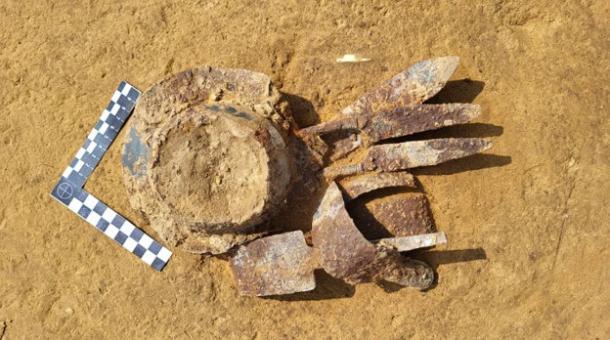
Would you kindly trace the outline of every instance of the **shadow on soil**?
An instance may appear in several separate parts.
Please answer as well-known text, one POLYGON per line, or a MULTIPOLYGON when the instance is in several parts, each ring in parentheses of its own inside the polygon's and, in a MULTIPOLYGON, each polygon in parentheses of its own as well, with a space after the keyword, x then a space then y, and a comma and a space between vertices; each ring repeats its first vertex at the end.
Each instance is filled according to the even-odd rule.
POLYGON ((313 125, 320 123, 320 118, 311 102, 304 98, 297 95, 282 92, 282 96, 284 100, 288 103, 289 107, 297 126, 301 128, 313 125))
POLYGON ((334 278, 322 270, 315 270, 316 289, 308 292, 303 292, 287 295, 265 297, 266 299, 270 299, 284 301, 303 301, 322 300, 346 298, 352 297, 355 293, 355 287, 346 283, 339 279, 334 278))
POLYGON ((447 103, 471 103, 483 90, 486 84, 482 81, 474 80, 467 78, 464 79, 448 81, 443 89, 433 97, 429 99, 426 103, 434 104, 447 103))
MULTIPOLYGON (((412 257, 425 262, 429 264, 434 271, 435 279, 432 285, 424 291, 429 291, 437 287, 438 281, 438 275, 437 270, 440 265, 463 262, 467 262, 481 260, 486 260, 487 256, 485 250, 482 248, 476 248, 472 249, 453 250, 443 251, 414 251, 411 255, 412 257)), ((377 284, 387 292, 392 293, 406 288, 399 285, 387 282, 382 282, 377 284)))
MULTIPOLYGON (((309 292, 304 292, 288 295, 265 297, 265 299, 269 299, 283 301, 309 301, 335 299, 350 298, 355 294, 355 287, 346 283, 339 279, 334 278, 322 270, 315 270, 316 288, 309 292)), ((476 248, 472 249, 453 250, 443 251, 417 251, 412 253, 413 258, 421 260, 429 264, 433 269, 435 273, 435 280, 432 286, 425 291, 428 291, 435 288, 438 283, 438 277, 437 270, 440 265, 481 260, 486 260, 487 256, 485 250, 481 248, 476 248)), ((406 288, 389 282, 378 282, 378 286, 388 293, 393 293, 406 288)))

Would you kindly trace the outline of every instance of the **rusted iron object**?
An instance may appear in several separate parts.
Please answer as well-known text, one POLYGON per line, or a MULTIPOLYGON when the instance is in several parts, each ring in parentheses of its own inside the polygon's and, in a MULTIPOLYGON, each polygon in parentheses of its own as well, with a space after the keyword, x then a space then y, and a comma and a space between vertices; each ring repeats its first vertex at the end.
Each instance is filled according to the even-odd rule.
POLYGON ((320 250, 320 265, 326 272, 351 284, 386 280, 402 285, 425 289, 431 284, 434 276, 432 270, 425 264, 404 259, 395 249, 380 246, 376 246, 365 238, 358 229, 347 212, 341 192, 334 181, 327 190, 318 209, 315 214, 312 226, 312 240, 314 247, 320 250))
POLYGON ((376 259, 376 248, 359 232, 345 208, 345 204, 340 190, 333 181, 327 190, 317 211, 314 216, 312 224, 312 241, 315 247, 320 250, 320 262, 325 271, 335 277, 342 279, 350 283, 357 283, 370 277, 371 265, 376 259))
POLYGON ((353 177, 340 182, 340 185, 344 192, 350 199, 354 199, 361 195, 383 188, 400 187, 417 188, 414 176, 412 174, 405 172, 396 172, 394 173, 371 173, 353 177))
POLYGON ((259 239, 239 248, 231 260, 231 265, 236 281, 239 292, 243 295, 262 296, 288 294, 313 290, 315 286, 314 270, 317 266, 317 260, 314 255, 314 250, 307 246, 303 233, 300 231, 288 232, 259 239))
POLYGON ((329 178, 333 178, 358 174, 373 171, 390 172, 404 170, 411 168, 436 165, 451 160, 466 157, 486 150, 491 147, 491 142, 478 138, 447 138, 445 139, 440 139, 377 145, 371 147, 368 151, 366 156, 362 162, 345 166, 330 167, 325 169, 325 177, 329 178))
POLYGON ((240 246, 231 260, 231 265, 240 294, 255 296, 282 295, 313 290, 315 286, 314 270, 320 267, 331 275, 351 284, 385 281, 392 282, 400 285, 425 289, 431 285, 434 278, 433 271, 425 263, 407 258, 399 253, 446 243, 446 236, 442 233, 427 234, 405 237, 379 239, 371 242, 362 235, 347 212, 341 192, 335 183, 330 184, 314 217, 312 231, 313 249, 308 246, 301 230, 265 237, 240 246))
POLYGON ((328 135, 324 137, 328 145, 328 158, 332 161, 336 161, 344 157, 351 152, 357 149, 364 144, 360 133, 353 132, 346 135, 344 133, 338 138, 328 138, 328 135))
POLYGON ((431 233, 435 231, 434 222, 431 214, 427 197, 422 193, 416 192, 401 192, 390 195, 378 197, 368 200, 357 200, 352 203, 353 218, 357 220, 361 229, 369 232, 368 237, 382 237, 387 234, 395 236, 409 236, 421 234, 431 233))
POLYGON ((447 56, 421 61, 395 76, 380 86, 356 100, 353 104, 343 109, 341 114, 348 115, 354 115, 379 112, 421 103, 438 93, 444 86, 455 70, 459 63, 459 58, 451 56, 447 56))
POLYGON ((396 251, 403 252, 427 247, 431 247, 440 244, 447 244, 447 238, 445 232, 439 232, 435 233, 423 234, 410 236, 387 238, 376 240, 373 242, 384 247, 395 249, 396 251))
POLYGON ((304 133, 317 134, 324 134, 332 132, 347 130, 357 130, 365 134, 368 142, 372 143, 391 138, 405 136, 416 133, 453 125, 466 123, 480 115, 480 106, 472 104, 425 104, 403 107, 388 111, 360 114, 362 115, 344 116, 334 120, 304 129, 304 133))
POLYGON ((269 76, 252 71, 204 66, 177 73, 153 85, 142 94, 130 120, 122 157, 125 181, 132 206, 146 215, 152 226, 168 244, 196 254, 232 253, 231 265, 241 294, 259 296, 287 294, 315 289, 314 269, 319 268, 351 284, 386 281, 422 289, 429 288, 434 277, 432 269, 424 263, 407 257, 400 252, 447 242, 443 234, 436 234, 426 196, 419 193, 415 179, 406 169, 437 164, 487 150, 492 143, 478 138, 453 138, 398 142, 391 139, 471 121, 480 114, 479 106, 471 104, 423 104, 443 87, 459 63, 458 57, 441 57, 419 62, 358 99, 334 120, 300 130, 291 114, 290 103, 273 85, 269 76), (311 232, 312 248, 301 231, 284 233, 280 227, 292 222, 291 229, 307 230, 310 217, 315 208, 311 232), (370 235, 366 229, 374 225, 386 231, 381 237, 370 235), (350 205, 347 210, 343 192, 350 205))
POLYGON ((464 104, 419 105, 438 93, 445 85, 459 63, 459 58, 450 56, 431 59, 419 62, 394 77, 377 88, 359 98, 351 105, 343 109, 339 118, 303 130, 310 133, 326 133, 344 130, 361 131, 368 135, 368 141, 361 138, 353 138, 354 134, 349 134, 329 141, 330 147, 329 159, 334 160, 340 159, 356 149, 364 143, 368 145, 380 140, 401 136, 423 131, 431 130, 446 126, 464 123, 478 116, 480 112, 478 105, 464 104))

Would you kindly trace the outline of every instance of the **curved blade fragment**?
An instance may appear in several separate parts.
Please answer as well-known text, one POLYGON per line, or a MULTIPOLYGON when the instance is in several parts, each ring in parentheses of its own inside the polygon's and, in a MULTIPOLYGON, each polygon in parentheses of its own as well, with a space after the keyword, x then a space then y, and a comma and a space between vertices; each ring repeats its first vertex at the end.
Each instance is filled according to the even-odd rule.
POLYGON ((459 58, 454 56, 447 56, 421 61, 413 65, 408 69, 398 74, 382 85, 361 97, 357 99, 354 103, 342 110, 342 114, 347 115, 356 115, 390 110, 413 104, 419 104, 432 97, 442 89, 459 64, 459 58))
POLYGON ((397 172, 395 173, 371 173, 344 180, 340 183, 343 190, 350 199, 354 199, 363 194, 384 188, 395 187, 403 187, 416 188, 415 178, 412 174, 405 172, 397 172))
POLYGON ((336 183, 332 182, 327 191, 314 217, 312 232, 312 240, 314 245, 320 252, 320 263, 323 269, 331 275, 352 284, 384 280, 407 286, 423 289, 429 288, 433 281, 434 274, 431 268, 424 263, 401 256, 396 250, 381 246, 375 246, 362 235, 347 212, 341 193, 336 183))
POLYGON ((312 228, 312 241, 314 245, 320 252, 320 264, 324 270, 333 276, 353 284, 368 281, 370 264, 374 262, 376 254, 376 249, 374 245, 364 238, 353 222, 346 209, 342 195, 336 183, 332 182, 326 192, 319 207, 314 216, 312 228))

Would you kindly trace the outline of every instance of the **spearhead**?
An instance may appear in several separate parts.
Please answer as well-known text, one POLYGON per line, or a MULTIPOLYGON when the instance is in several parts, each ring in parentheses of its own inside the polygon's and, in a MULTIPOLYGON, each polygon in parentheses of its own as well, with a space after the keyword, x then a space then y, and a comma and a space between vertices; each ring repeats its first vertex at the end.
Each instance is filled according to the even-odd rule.
POLYGON ((459 63, 459 58, 454 56, 446 56, 422 61, 415 64, 406 70, 398 74, 382 85, 370 92, 359 98, 351 105, 342 110, 342 114, 347 115, 356 115, 390 110, 414 104, 420 104, 435 95, 442 89, 457 67, 459 63))

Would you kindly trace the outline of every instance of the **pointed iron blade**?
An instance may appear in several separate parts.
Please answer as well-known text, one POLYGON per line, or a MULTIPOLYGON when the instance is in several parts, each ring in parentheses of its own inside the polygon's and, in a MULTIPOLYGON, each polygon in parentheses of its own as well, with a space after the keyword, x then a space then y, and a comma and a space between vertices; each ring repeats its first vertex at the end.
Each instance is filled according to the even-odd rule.
POLYGON ((425 104, 406 107, 373 115, 368 114, 363 117, 358 117, 359 129, 369 136, 369 142, 377 142, 386 139, 410 135, 415 133, 427 131, 453 125, 466 123, 480 115, 480 106, 472 104, 425 104))
POLYGON ((447 161, 472 155, 481 152, 490 148, 492 143, 483 139, 475 138, 448 138, 446 139, 439 139, 407 142, 391 144, 378 145, 371 147, 366 158, 362 164, 365 170, 398 171, 416 167, 436 165, 447 161))
POLYGON ((447 126, 466 123, 472 120, 480 115, 480 105, 455 103, 453 104, 423 104, 411 105, 393 110, 374 113, 368 113, 356 116, 344 117, 321 123, 301 130, 304 134, 324 134, 337 131, 360 130, 368 135, 370 142, 376 142, 385 139, 409 135, 415 133, 432 130, 447 126))
POLYGON ((422 103, 436 94, 442 89, 459 64, 459 58, 454 56, 447 56, 422 61, 413 65, 408 69, 396 75, 388 81, 370 92, 359 98, 352 104, 342 110, 342 114, 347 115, 355 115, 390 110, 409 105, 422 103))
POLYGON ((446 139, 439 139, 377 145, 371 147, 365 159, 360 163, 337 166, 332 166, 324 169, 324 176, 328 179, 332 179, 364 173, 370 171, 391 172, 409 169, 419 167, 436 165, 451 160, 466 157, 489 149, 493 144, 486 140, 478 138, 448 138, 446 139))

